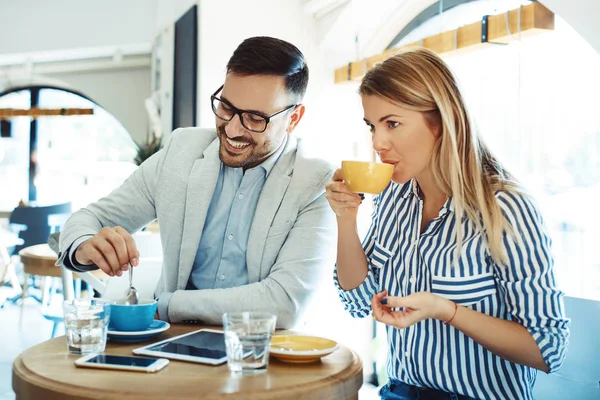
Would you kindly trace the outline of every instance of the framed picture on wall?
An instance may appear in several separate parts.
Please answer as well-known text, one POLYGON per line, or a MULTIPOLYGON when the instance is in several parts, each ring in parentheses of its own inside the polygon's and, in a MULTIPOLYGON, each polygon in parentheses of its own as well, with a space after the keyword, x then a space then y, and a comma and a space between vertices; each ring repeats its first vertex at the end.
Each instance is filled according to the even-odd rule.
POLYGON ((173 99, 172 95, 174 75, 174 70, 173 66, 174 58, 174 24, 170 24, 160 31, 154 39, 152 49, 151 74, 151 96, 146 102, 146 106, 150 119, 151 129, 164 135, 170 134, 172 127, 172 123, 173 99), (160 121, 160 128, 156 129, 156 113, 160 121))

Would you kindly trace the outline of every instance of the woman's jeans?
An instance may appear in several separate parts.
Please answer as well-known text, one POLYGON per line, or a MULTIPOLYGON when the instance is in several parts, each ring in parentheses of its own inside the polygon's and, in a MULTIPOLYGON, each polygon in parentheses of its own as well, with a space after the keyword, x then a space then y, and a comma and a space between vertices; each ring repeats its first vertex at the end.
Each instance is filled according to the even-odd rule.
POLYGON ((379 394, 382 400, 476 400, 470 397, 446 392, 439 390, 409 385, 399 381, 391 379, 387 384, 380 389, 379 394))

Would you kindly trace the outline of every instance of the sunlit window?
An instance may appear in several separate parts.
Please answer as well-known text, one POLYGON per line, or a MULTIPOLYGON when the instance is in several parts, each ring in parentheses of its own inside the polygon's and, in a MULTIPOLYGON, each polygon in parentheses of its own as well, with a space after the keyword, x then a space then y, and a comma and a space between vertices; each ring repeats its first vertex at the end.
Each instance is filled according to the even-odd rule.
MULTIPOLYGON (((458 77, 481 134, 497 156, 537 199, 551 233, 559 284, 568 295, 600 300, 600 254, 595 250, 600 240, 600 228, 593 213, 600 195, 600 117, 596 109, 597 94, 600 90, 600 55, 572 28, 556 14, 554 30, 530 37, 523 37, 517 32, 511 32, 516 40, 509 45, 491 45, 481 50, 443 55, 458 77)), ((477 20, 484 14, 498 14, 526 2, 521 1, 493 2, 481 1, 462 5, 427 21, 398 41, 393 45, 402 45, 477 20)))
POLYGON ((600 117, 596 111, 597 94, 600 90, 600 56, 567 24, 557 16, 555 31, 524 39, 509 46, 494 45, 484 50, 446 58, 460 79, 482 135, 496 154, 535 196, 541 207, 553 239, 557 274, 560 286, 570 295, 600 300, 600 255, 595 248, 600 241, 600 229, 594 216, 595 204, 600 198, 600 117))
MULTIPOLYGON (((34 183, 37 189, 36 204, 51 204, 71 201, 74 211, 107 194, 122 183, 137 167, 132 163, 136 153, 136 146, 125 128, 110 114, 93 102, 77 94, 67 91, 51 88, 42 88, 39 92, 39 108, 94 108, 94 116, 44 117, 38 118, 37 135, 38 140, 36 156, 37 172, 34 183)), ((4 149, 4 160, 0 161, 0 181, 9 188, 2 197, 2 208, 15 207, 20 199, 28 200, 30 118, 14 118, 12 122, 12 137, 2 139, 1 145, 4 149)), ((0 107, 29 108, 30 89, 0 96, 0 107)))
MULTIPOLYGON (((600 227, 595 212, 600 196, 600 115, 597 111, 597 95, 600 91, 600 55, 560 17, 555 15, 555 30, 528 37, 512 31, 515 41, 508 45, 493 45, 472 51, 441 54, 458 77, 472 115, 485 141, 503 163, 535 197, 541 209, 552 238, 557 278, 560 287, 570 296, 600 300, 600 254, 597 250, 600 239, 600 227)), ((323 131, 331 133, 319 140, 327 142, 321 151, 332 158, 365 158, 365 148, 370 148, 370 136, 362 127, 362 110, 355 94, 358 82, 349 82, 335 87, 325 97, 332 106, 327 112, 336 117, 322 122, 323 131)), ((385 382, 385 334, 379 325, 377 329, 377 339, 371 342, 362 322, 350 321, 332 303, 320 302, 321 309, 326 308, 329 321, 336 320, 336 328, 322 321, 323 334, 331 336, 358 350, 365 363, 365 371, 369 370, 372 358, 376 360, 381 384, 385 382), (353 339, 346 334, 353 330, 353 339)), ((425 22, 395 42, 393 46, 416 42, 423 38, 476 21, 486 14, 498 14, 528 2, 507 0, 470 2, 452 9, 425 22)), ((369 223, 368 216, 360 221, 362 233, 369 223)))
MULTIPOLYGON (((15 118, 10 121, 10 137, 0 137, 0 194, 0 210, 10 210, 16 206, 20 200, 28 198, 29 145, 29 134, 30 120, 27 118, 15 118)), ((0 108, 9 108, 28 109, 30 106, 30 90, 22 90, 13 92, 0 97, 0 108)))

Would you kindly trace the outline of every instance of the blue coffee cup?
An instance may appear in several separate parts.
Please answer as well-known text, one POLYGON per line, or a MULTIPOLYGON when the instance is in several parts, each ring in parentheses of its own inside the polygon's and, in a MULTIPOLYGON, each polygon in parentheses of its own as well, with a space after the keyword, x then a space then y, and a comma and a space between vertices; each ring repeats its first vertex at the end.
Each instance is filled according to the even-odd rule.
POLYGON ((129 332, 134 331, 145 331, 152 324, 157 308, 157 301, 152 299, 143 300, 141 299, 138 304, 133 305, 129 305, 122 303, 111 304, 111 309, 109 329, 119 331, 129 332))

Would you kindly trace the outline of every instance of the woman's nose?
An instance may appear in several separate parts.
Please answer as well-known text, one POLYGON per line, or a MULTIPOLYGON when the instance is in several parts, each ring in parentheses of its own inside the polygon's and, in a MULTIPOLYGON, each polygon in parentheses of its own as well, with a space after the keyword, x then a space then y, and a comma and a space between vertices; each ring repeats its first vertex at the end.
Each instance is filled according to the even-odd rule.
POLYGON ((384 133, 379 133, 376 131, 373 132, 372 141, 374 150, 378 153, 385 152, 383 151, 389 150, 389 142, 386 137, 384 133))

